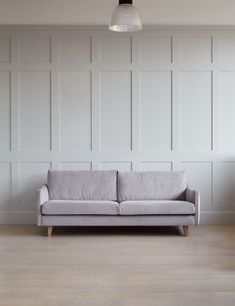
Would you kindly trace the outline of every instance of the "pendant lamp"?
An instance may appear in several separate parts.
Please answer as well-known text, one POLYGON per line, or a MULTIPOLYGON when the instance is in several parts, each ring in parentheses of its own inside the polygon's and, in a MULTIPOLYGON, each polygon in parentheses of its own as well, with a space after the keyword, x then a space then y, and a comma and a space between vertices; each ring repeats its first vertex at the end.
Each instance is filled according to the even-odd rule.
POLYGON ((119 6, 115 7, 112 14, 111 21, 109 26, 109 30, 119 32, 127 32, 138 31, 142 29, 143 28, 141 20, 140 15, 137 9, 133 4, 133 0, 119 0, 119 6))

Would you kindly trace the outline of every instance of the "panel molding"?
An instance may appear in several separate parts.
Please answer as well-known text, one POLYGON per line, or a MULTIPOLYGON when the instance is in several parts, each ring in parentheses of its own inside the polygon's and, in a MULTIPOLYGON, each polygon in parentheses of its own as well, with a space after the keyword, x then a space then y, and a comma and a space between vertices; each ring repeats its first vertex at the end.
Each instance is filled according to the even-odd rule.
MULTIPOLYGON (((32 199, 36 186, 25 188, 23 198, 26 202, 21 211, 22 185, 29 174, 36 179, 45 178, 48 166, 54 169, 91 169, 95 170, 115 168, 128 171, 151 170, 168 170, 177 171, 187 164, 187 173, 193 180, 195 186, 200 185, 205 179, 205 188, 201 187, 203 198, 210 202, 202 208, 202 223, 235 223, 235 206, 220 201, 216 191, 225 191, 225 187, 220 184, 218 179, 227 168, 220 165, 228 162, 228 167, 235 164, 235 149, 232 129, 228 124, 224 129, 224 122, 229 119, 229 112, 234 113, 230 102, 233 98, 232 81, 235 70, 235 44, 235 27, 147 27, 139 33, 115 35, 103 27, 51 26, 1 26, 0 31, 0 73, 6 72, 10 74, 9 101, 9 126, 5 125, 1 128, 4 143, 0 149, 0 163, 10 163, 11 191, 12 201, 6 211, 0 208, 0 223, 36 223, 35 203, 32 199), (73 147, 61 148, 60 144, 61 112, 60 105, 61 93, 60 72, 67 72, 74 76, 74 82, 71 82, 71 89, 80 92, 76 73, 90 73, 90 84, 83 87, 84 93, 82 97, 71 94, 77 104, 80 115, 76 116, 74 106, 70 110, 76 127, 81 126, 80 134, 67 125, 65 136, 73 147), (162 82, 162 92, 170 91, 171 109, 164 110, 163 94, 156 95, 151 104, 150 97, 154 95, 149 93, 146 80, 146 94, 141 101, 142 84, 140 80, 140 73, 159 74, 168 72, 172 76, 170 89, 162 82), (195 80, 199 80, 210 97, 210 110, 202 114, 204 126, 200 125, 199 114, 192 110, 199 107, 201 112, 205 110, 192 93, 188 95, 187 100, 182 107, 182 74, 192 72, 196 77, 186 86, 186 91, 195 86, 195 80), (182 137, 182 108, 192 103, 186 113, 199 122, 193 142, 182 137), (19 76, 24 71, 32 74, 26 85, 30 87, 25 91, 35 103, 34 110, 28 107, 23 110, 20 99, 22 88, 19 76), (147 145, 142 145, 143 128, 141 103, 147 108, 150 102, 150 111, 160 109, 162 113, 156 116, 156 125, 153 117, 151 125, 145 118, 146 127, 145 136, 147 145), (39 97, 47 88, 50 101, 47 106, 50 110, 48 125, 44 119, 37 121, 42 111, 41 103, 45 103, 45 97, 39 97), (42 74, 46 72, 50 74, 50 84, 46 88, 44 75, 40 81, 38 93, 30 91, 32 81, 36 74, 42 74), (89 92, 90 98, 89 124, 81 124, 81 118, 86 118, 84 106, 80 101, 89 92), (106 102, 105 113, 101 113, 104 99, 101 93, 100 79, 103 72, 109 73, 108 81, 104 88, 106 102), (22 148, 22 125, 20 112, 26 115, 23 123, 29 134, 25 140, 27 145, 22 148), (225 89, 221 81, 221 74, 227 75, 232 74, 227 79, 227 101, 224 95, 225 89), (73 145, 78 133, 80 138, 90 145, 81 149, 78 142, 73 145), (207 71, 211 76, 211 85, 201 78, 207 71), (170 128, 166 128, 164 122, 171 117, 170 128), (157 137, 151 129, 157 126, 159 133, 157 137), (130 82, 125 80, 125 73, 130 75, 130 82), (193 144, 198 141, 203 141, 199 147, 193 144), (22 173, 21 165, 27 165, 22 173), (171 141, 166 146, 166 138, 171 141), (124 96, 123 91, 129 92, 124 96), (116 128, 111 130, 114 123, 116 128), (112 94, 112 87, 116 88, 112 94)), ((197 96, 202 99, 206 93, 201 91, 197 96)), ((190 132, 190 121, 184 127, 190 132)), ((70 97, 66 92, 64 103, 70 97)), ((23 102, 27 104, 27 96, 23 102)))

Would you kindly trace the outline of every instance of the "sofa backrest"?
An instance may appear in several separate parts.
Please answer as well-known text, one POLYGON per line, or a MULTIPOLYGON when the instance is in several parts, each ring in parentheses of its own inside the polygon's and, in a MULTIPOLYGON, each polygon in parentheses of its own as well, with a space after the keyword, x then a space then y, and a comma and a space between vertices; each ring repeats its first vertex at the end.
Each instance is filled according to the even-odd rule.
POLYGON ((184 170, 179 172, 118 172, 118 201, 137 200, 185 200, 186 180, 184 170))
POLYGON ((66 171, 48 170, 48 176, 47 181, 49 193, 49 198, 52 200, 104 200, 117 201, 117 193, 116 189, 117 181, 117 171, 66 171))

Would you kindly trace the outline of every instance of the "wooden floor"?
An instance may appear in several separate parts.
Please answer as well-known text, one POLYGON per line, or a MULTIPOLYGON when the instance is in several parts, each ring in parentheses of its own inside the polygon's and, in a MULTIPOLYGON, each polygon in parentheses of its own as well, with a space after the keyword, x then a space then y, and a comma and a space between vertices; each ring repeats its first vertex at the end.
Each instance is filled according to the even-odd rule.
POLYGON ((56 228, 51 239, 45 236, 46 230, 31 226, 0 226, 0 305, 13 306, 35 306, 39 305, 50 306, 81 306, 153 306, 183 305, 198 306, 235 306, 235 226, 201 226, 197 228, 190 228, 189 238, 181 236, 177 228, 134 228, 130 229, 106 228, 101 229, 93 228, 56 228))

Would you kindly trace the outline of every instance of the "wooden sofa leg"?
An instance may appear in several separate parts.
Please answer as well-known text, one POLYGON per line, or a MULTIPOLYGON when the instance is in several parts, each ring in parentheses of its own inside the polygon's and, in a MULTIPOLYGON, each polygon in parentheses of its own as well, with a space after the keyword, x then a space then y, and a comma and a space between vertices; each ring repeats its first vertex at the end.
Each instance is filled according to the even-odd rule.
POLYGON ((48 226, 47 231, 48 238, 49 237, 53 236, 52 235, 53 226, 48 226))
POLYGON ((183 227, 184 236, 188 237, 189 231, 189 226, 186 225, 184 226, 183 227))

